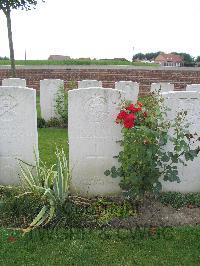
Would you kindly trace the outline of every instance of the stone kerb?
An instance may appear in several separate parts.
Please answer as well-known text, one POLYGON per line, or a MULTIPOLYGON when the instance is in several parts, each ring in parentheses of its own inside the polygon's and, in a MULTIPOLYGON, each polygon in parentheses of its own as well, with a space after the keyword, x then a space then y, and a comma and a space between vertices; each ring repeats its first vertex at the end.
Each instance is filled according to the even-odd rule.
POLYGON ((0 89, 0 184, 6 185, 19 184, 19 179, 18 175, 20 170, 19 165, 19 159, 33 165, 35 164, 35 158, 34 149, 37 156, 38 152, 38 143, 37 126, 36 103, 36 92, 35 90, 23 87, 16 87, 12 86, 6 87, 2 86, 0 89))
POLYGON ((64 86, 64 81, 59 79, 45 79, 40 81, 40 99, 41 117, 43 118, 47 121, 51 119, 52 118, 58 118, 58 116, 56 112, 56 96, 59 90, 59 88, 64 86))
POLYGON ((186 91, 195 91, 200 92, 200 84, 190 84, 192 85, 187 85, 186 87, 186 91))
MULTIPOLYGON (((164 98, 164 104, 172 110, 167 112, 167 116, 169 120, 173 120, 176 116, 177 113, 183 111, 187 111, 187 116, 186 123, 190 123, 189 129, 192 134, 197 133, 198 137, 200 134, 200 93, 191 91, 185 92, 175 92, 163 93, 162 95, 164 98)), ((172 182, 163 182, 163 191, 176 191, 184 193, 195 192, 200 192, 200 155, 192 161, 186 162, 187 166, 183 166, 182 164, 178 165, 179 177, 181 181, 180 183, 172 182)), ((169 144, 167 149, 171 149, 173 146, 169 144)), ((196 141, 195 148, 197 144, 196 141)))
POLYGON ((78 81, 78 88, 87 88, 98 87, 102 87, 102 83, 101 81, 93 80, 81 80, 83 81, 78 81))
POLYGON ((118 162, 113 156, 117 156, 121 148, 119 143, 115 142, 122 139, 121 131, 120 127, 114 122, 119 111, 119 105, 123 97, 123 92, 105 88, 100 89, 99 88, 91 88, 71 90, 68 94, 68 123, 69 145, 69 157, 70 169, 72 169, 72 182, 71 189, 72 193, 77 193, 83 196, 112 195, 119 194, 121 191, 118 178, 114 179, 104 175, 105 170, 110 169, 113 165, 117 166, 118 162))
POLYGON ((8 79, 3 79, 2 82, 2 86, 15 86, 26 87, 26 81, 25 79, 15 78, 6 78, 8 79))
POLYGON ((125 93, 125 100, 128 100, 133 102, 136 103, 138 99, 139 89, 139 84, 137 82, 127 81, 118 81, 120 82, 115 82, 115 89, 119 90, 125 93))
POLYGON ((164 92, 174 91, 174 84, 162 82, 158 83, 152 83, 151 85, 150 92, 158 93, 159 92, 163 93, 164 92))

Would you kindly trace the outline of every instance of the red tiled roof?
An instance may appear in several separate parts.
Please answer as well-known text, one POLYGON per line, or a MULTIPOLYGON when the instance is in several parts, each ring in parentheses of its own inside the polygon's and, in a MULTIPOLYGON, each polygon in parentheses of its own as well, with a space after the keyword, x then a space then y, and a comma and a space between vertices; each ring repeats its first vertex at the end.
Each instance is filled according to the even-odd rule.
POLYGON ((170 52, 170 54, 166 54, 162 53, 163 54, 157 55, 159 56, 155 59, 156 62, 156 59, 159 60, 160 60, 162 56, 162 60, 164 61, 173 62, 183 62, 183 58, 180 56, 175 54, 171 54, 170 52))

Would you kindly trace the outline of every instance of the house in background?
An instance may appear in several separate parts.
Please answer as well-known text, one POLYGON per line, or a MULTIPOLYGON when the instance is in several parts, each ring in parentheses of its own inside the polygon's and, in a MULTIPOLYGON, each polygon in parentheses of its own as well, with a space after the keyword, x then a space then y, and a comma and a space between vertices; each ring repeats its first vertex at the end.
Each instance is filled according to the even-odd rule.
POLYGON ((49 60, 54 60, 58 61, 69 60, 71 59, 70 56, 58 55, 50 55, 48 59, 49 60))
POLYGON ((180 67, 184 65, 184 61, 182 57, 178 55, 170 53, 170 54, 161 53, 154 59, 155 63, 160 64, 162 66, 163 66, 180 67))

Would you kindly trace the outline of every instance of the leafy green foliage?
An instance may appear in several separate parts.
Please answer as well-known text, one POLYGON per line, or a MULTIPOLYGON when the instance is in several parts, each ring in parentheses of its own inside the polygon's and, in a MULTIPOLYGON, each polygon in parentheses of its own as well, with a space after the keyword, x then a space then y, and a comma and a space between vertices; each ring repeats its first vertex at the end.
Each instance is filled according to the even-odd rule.
POLYGON ((44 199, 41 199, 42 195, 39 193, 25 192, 22 190, 15 191, 15 189, 13 188, 9 188, 9 192, 5 192, 6 186, 4 189, 4 194, 0 199, 0 224, 1 226, 10 227, 20 227, 22 226, 27 227, 38 213, 43 206, 43 205, 47 203, 44 199))
MULTIPOLYGON (((65 86, 60 86, 60 87, 56 95, 56 98, 55 111, 57 114, 59 118, 60 119, 58 119, 61 125, 61 126, 66 127, 68 126, 68 91, 63 87, 65 86)), ((68 89, 72 89, 76 88, 76 82, 74 81, 70 81, 68 84, 68 89)))
POLYGON ((57 114, 59 118, 60 123, 67 127, 68 123, 68 96, 67 92, 64 87, 65 86, 60 86, 58 91, 56 95, 56 98, 55 111, 57 114))
POLYGON ((6 56, 2 57, 3 56, 0 56, 0 60, 8 60, 10 59, 6 56))
POLYGON ((113 166, 110 170, 105 171, 105 175, 110 175, 114 178, 119 176, 122 179, 120 184, 126 195, 136 198, 147 192, 159 193, 162 187, 161 182, 160 183, 162 177, 165 181, 177 182, 181 182, 178 175, 177 162, 186 165, 186 161, 195 159, 194 158, 198 155, 199 149, 192 149, 190 143, 191 139, 193 142, 193 137, 188 130, 189 125, 185 123, 185 120, 187 113, 183 111, 177 114, 177 116, 174 121, 169 121, 166 116, 167 108, 163 104, 163 100, 161 96, 157 95, 158 96, 151 95, 142 99, 144 108, 148 115, 142 123, 130 129, 128 128, 122 128, 123 140, 121 141, 122 151, 118 154, 117 158, 120 165, 119 169, 113 166), (172 149, 166 150, 166 144, 171 143, 172 149))
POLYGON ((46 123, 45 119, 44 119, 40 117, 38 117, 37 120, 37 127, 40 128, 45 128, 47 126, 46 123))
POLYGON ((200 193, 191 193, 183 194, 179 192, 164 192, 166 193, 162 193, 158 196, 158 200, 163 204, 166 205, 170 205, 175 208, 186 207, 184 206, 191 207, 200 207, 200 193))
POLYGON ((64 126, 63 125, 60 119, 59 119, 55 117, 52 118, 47 121, 46 120, 45 127, 59 128, 64 126))
POLYGON ((94 209, 94 212, 96 217, 97 223, 101 225, 109 223, 112 219, 117 218, 125 218, 136 215, 134 208, 129 201, 125 200, 121 200, 118 202, 115 201, 102 198, 98 199, 97 200, 97 201, 92 204, 92 209, 94 209))
POLYGON ((181 53, 179 52, 180 53, 174 52, 171 53, 173 54, 180 55, 183 59, 185 64, 186 63, 190 63, 194 62, 194 57, 193 57, 189 54, 182 52, 181 53))
POLYGON ((49 170, 46 165, 39 160, 37 160, 36 165, 35 174, 32 173, 29 166, 25 167, 20 164, 21 170, 21 177, 22 185, 26 192, 41 193, 42 195, 42 199, 45 199, 49 204, 45 204, 29 226, 29 227, 23 230, 24 232, 28 232, 42 225, 47 224, 52 220, 54 216, 56 211, 59 207, 63 205, 69 194, 70 175, 68 167, 68 163, 64 152, 62 149, 61 151, 57 150, 56 155, 57 160, 56 165, 53 165, 49 170))
POLYGON ((138 53, 134 55, 132 59, 133 61, 138 59, 141 60, 153 60, 162 52, 160 51, 157 52, 147 53, 146 54, 142 53, 138 53))
MULTIPOLYGON (((37 0, 0 0, 0 9, 4 11, 6 10, 7 11, 13 9, 15 9, 30 10, 32 6, 33 7, 37 5, 39 1, 37 0)), ((44 0, 42 0, 40 1, 44 2, 44 0)))

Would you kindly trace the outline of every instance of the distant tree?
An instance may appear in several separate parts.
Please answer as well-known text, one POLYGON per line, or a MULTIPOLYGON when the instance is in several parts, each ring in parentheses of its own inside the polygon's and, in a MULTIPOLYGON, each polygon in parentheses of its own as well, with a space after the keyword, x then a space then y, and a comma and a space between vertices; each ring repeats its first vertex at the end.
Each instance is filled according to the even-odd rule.
POLYGON ((197 56, 195 61, 198 62, 200 62, 200 56, 197 56))
MULTIPOLYGON (((2 10, 6 17, 7 21, 8 38, 9 42, 10 56, 11 65, 12 75, 14 77, 16 77, 15 63, 14 52, 12 36, 11 17, 11 10, 16 9, 26 10, 30 10, 33 6, 33 8, 38 4, 38 0, 0 0, 0 10, 2 10)), ((46 0, 40 0, 43 2, 46 0)))
POLYGON ((133 61, 139 59, 140 60, 144 60, 145 58, 145 54, 142 53, 138 53, 134 55, 132 59, 133 61))
POLYGON ((155 59, 160 53, 163 53, 160 51, 156 52, 146 53, 145 55, 146 59, 150 61, 155 59))
POLYGON ((133 56, 133 61, 138 59, 139 60, 148 60, 150 61, 155 59, 161 52, 162 51, 157 51, 159 52, 153 52, 144 54, 142 53, 138 53, 133 56))
POLYGON ((189 54, 185 53, 181 52, 183 53, 173 52, 171 53, 173 54, 180 55, 183 59, 185 64, 186 63, 193 63, 194 61, 194 57, 193 57, 189 54))
POLYGON ((0 56, 0 60, 9 60, 9 58, 5 56, 4 57, 0 56))

